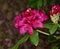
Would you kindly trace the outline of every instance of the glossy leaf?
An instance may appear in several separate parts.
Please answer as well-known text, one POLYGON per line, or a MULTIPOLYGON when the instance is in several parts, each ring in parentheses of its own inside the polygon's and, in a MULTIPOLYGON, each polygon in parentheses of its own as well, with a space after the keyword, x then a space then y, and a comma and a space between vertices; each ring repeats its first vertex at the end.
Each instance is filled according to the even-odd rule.
POLYGON ((50 31, 50 34, 54 34, 58 27, 57 25, 53 25, 53 27, 52 25, 49 31, 50 31))
POLYGON ((50 34, 54 34, 58 27, 56 24, 48 23, 46 23, 45 26, 45 28, 48 28, 50 33, 50 34))
POLYGON ((36 32, 32 35, 30 37, 31 42, 36 46, 39 44, 39 35, 37 31, 34 31, 36 32))

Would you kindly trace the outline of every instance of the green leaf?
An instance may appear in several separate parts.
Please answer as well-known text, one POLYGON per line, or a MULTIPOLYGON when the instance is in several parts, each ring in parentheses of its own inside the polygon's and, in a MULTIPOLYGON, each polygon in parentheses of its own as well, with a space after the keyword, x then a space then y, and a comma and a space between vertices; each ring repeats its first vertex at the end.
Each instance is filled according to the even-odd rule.
POLYGON ((52 25, 49 31, 50 31, 50 34, 54 34, 58 27, 57 25, 52 25))
POLYGON ((59 28, 60 28, 60 24, 57 24, 59 28))
POLYGON ((57 36, 54 38, 59 39, 60 39, 60 36, 57 36))
MULTIPOLYGON (((58 25, 58 30, 60 30, 60 22, 56 25, 58 25)), ((60 20, 60 19, 59 18, 59 20, 60 20)))
POLYGON ((54 49, 59 49, 60 43, 60 41, 59 41, 51 48, 54 49))
POLYGON ((54 49, 58 49, 58 46, 55 45, 51 48, 54 49))
POLYGON ((36 6, 36 2, 33 3, 33 1, 30 5, 31 8, 35 8, 36 6))
POLYGON ((26 35, 16 43, 17 44, 10 49, 18 49, 19 45, 20 45, 28 40, 29 36, 30 35, 26 35))
POLYGON ((59 49, 57 48, 59 47, 55 46, 51 49, 59 49))
POLYGON ((38 45, 39 41, 39 35, 37 31, 35 31, 33 35, 30 36, 30 39, 32 43, 36 46, 38 45))
POLYGON ((49 43, 56 41, 56 38, 51 35, 49 36, 48 36, 47 40, 48 38, 48 42, 51 42, 49 43))
POLYGON ((48 5, 47 4, 47 0, 43 0, 44 2, 44 6, 48 5))
POLYGON ((42 2, 43 4, 42 0, 38 0, 37 3, 37 9, 40 9, 42 6, 42 2))
POLYGON ((47 23, 45 24, 45 28, 48 28, 50 33, 50 34, 54 34, 57 29, 58 29, 58 25, 57 24, 47 23))
POLYGON ((44 27, 50 29, 52 25, 52 23, 46 23, 45 22, 44 27))
POLYGON ((37 4, 36 0, 29 0, 29 2, 28 6, 32 8, 35 8, 37 4))
POLYGON ((50 0, 49 4, 50 2, 50 6, 51 5, 55 3, 57 1, 55 0, 50 0))

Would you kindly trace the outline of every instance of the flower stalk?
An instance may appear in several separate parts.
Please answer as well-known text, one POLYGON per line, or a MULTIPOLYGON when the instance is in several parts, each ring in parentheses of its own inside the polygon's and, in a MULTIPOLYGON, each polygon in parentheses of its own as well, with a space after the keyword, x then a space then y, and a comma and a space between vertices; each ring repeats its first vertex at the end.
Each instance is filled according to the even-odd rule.
POLYGON ((39 32, 45 35, 49 35, 48 36, 51 34, 41 31, 42 30, 36 30, 39 32))
MULTIPOLYGON (((49 36, 50 34, 42 31, 40 30, 35 30, 38 31, 38 32, 43 34, 49 36)), ((54 35, 53 37, 57 38, 55 39, 60 39, 60 38, 54 35)))

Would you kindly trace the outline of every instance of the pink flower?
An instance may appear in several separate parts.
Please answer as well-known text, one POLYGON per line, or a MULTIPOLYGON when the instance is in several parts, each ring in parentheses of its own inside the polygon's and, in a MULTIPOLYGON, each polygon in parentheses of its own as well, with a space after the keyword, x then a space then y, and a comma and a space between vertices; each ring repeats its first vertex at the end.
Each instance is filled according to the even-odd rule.
POLYGON ((48 20, 48 16, 45 14, 44 10, 35 10, 37 9, 32 10, 31 8, 27 9, 26 11, 22 12, 22 14, 15 17, 15 21, 14 25, 18 30, 20 33, 20 34, 24 34, 27 33, 31 35, 34 33, 34 29, 40 28, 44 28, 44 26, 43 22, 47 20, 48 20))
POLYGON ((50 17, 52 21, 54 24, 58 24, 60 13, 60 6, 58 5, 54 5, 51 10, 50 13, 50 17))
POLYGON ((55 14, 60 13, 60 6, 58 5, 54 5, 51 10, 50 12, 50 16, 51 15, 55 14))

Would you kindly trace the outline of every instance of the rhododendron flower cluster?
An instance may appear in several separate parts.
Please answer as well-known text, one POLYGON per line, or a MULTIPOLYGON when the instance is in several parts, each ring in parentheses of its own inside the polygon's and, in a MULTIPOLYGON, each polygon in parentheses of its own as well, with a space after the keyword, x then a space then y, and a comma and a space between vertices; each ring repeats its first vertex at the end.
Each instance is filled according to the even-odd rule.
POLYGON ((51 12, 50 10, 50 15, 56 14, 59 13, 60 15, 60 6, 58 5, 54 5, 52 8, 51 12))
POLYGON ((60 6, 58 5, 54 5, 52 8, 51 12, 50 10, 50 15, 51 19, 53 22, 53 23, 57 24, 59 19, 60 13, 60 6))
POLYGON ((34 29, 40 28, 44 28, 44 26, 43 22, 47 20, 48 20, 48 16, 45 14, 44 10, 39 10, 28 8, 30 9, 28 9, 20 14, 21 15, 17 15, 15 18, 15 22, 14 25, 18 30, 20 33, 20 34, 25 35, 23 34, 27 33, 31 35, 34 33, 34 29))

